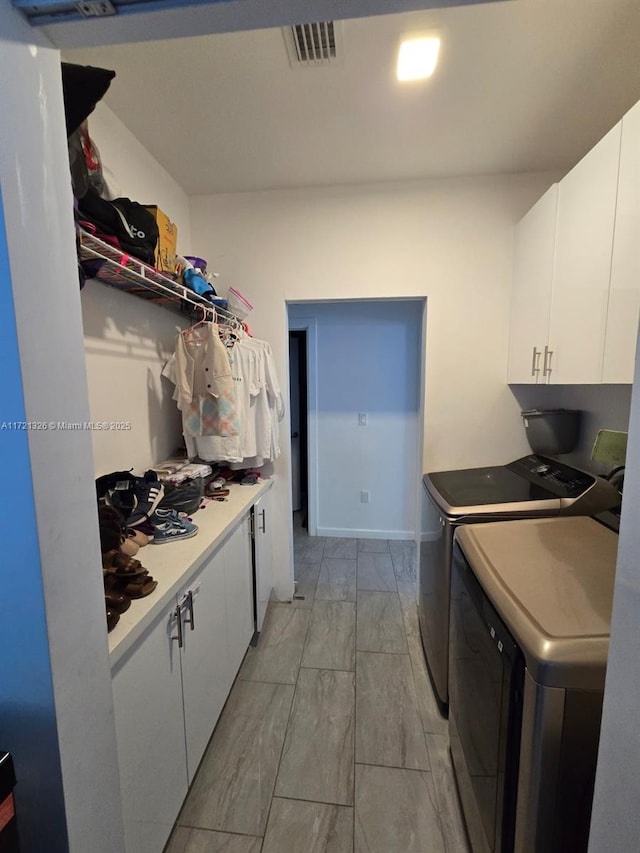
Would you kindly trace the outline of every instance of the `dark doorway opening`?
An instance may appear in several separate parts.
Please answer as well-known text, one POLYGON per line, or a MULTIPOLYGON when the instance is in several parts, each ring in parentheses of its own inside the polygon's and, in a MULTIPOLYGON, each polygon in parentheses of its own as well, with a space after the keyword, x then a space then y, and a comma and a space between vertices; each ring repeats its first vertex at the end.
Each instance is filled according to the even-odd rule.
POLYGON ((289 336, 290 398, 291 426, 292 495, 293 512, 299 512, 302 519, 302 526, 307 527, 308 488, 308 422, 307 357, 307 330, 290 330, 289 336))

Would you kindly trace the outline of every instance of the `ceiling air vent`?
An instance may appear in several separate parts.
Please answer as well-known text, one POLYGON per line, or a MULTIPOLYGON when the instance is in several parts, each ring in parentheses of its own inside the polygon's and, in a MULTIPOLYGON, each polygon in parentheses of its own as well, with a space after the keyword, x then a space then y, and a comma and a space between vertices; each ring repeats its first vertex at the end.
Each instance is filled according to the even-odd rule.
POLYGON ((340 59, 340 48, 339 27, 332 21, 324 22, 301 24, 286 28, 283 31, 292 68, 306 67, 339 63, 340 59))

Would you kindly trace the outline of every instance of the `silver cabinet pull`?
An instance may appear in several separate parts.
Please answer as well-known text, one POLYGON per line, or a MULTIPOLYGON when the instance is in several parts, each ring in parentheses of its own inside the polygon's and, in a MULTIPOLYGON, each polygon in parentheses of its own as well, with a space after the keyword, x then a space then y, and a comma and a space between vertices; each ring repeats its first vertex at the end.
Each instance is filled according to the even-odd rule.
POLYGON ((177 641, 180 649, 183 647, 183 632, 181 614, 181 608, 179 604, 175 609, 174 613, 174 617, 177 624, 177 636, 172 636, 171 639, 173 641, 177 641))
POLYGON ((551 375, 552 371, 552 361, 553 351, 546 346, 545 345, 544 356, 543 376, 547 377, 551 375))
POLYGON ((262 517, 262 526, 260 529, 262 533, 266 533, 266 510, 264 509, 259 513, 262 517))
POLYGON ((189 611, 189 617, 185 617, 185 624, 189 624, 192 631, 193 631, 195 627, 194 618, 194 598, 193 593, 190 589, 186 596, 186 603, 188 607, 189 611))
POLYGON ((532 361, 531 376, 535 377, 539 372, 539 362, 541 351, 534 346, 533 348, 532 361))

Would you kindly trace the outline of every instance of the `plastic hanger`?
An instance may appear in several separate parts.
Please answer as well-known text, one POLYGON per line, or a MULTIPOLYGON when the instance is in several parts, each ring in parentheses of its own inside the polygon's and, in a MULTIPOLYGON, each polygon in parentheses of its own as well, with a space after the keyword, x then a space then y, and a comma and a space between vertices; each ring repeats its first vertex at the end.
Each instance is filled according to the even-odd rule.
POLYGON ((207 326, 209 322, 207 315, 207 309, 201 305, 199 306, 202 310, 202 318, 196 321, 193 325, 182 331, 183 337, 191 339, 193 341, 204 341, 205 337, 196 333, 200 330, 202 326, 207 326))

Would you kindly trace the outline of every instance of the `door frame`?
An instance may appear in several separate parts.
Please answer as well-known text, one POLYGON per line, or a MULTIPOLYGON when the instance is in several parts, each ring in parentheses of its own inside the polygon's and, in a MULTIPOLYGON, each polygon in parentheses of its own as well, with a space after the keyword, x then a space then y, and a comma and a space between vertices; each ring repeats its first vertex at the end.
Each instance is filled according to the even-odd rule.
MULTIPOLYGON (((317 323, 316 318, 302 319, 288 317, 288 331, 306 331, 306 374, 305 378, 307 387, 307 462, 308 484, 307 503, 308 533, 311 537, 317 535, 318 488, 317 465, 318 456, 317 435, 317 323)), ((289 464, 289 486, 291 492, 292 486, 292 468, 289 464)))

